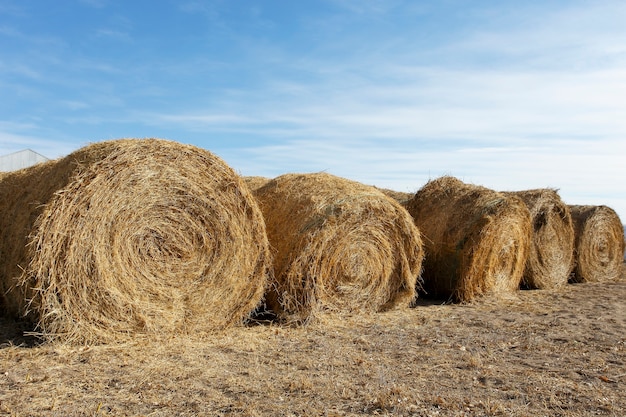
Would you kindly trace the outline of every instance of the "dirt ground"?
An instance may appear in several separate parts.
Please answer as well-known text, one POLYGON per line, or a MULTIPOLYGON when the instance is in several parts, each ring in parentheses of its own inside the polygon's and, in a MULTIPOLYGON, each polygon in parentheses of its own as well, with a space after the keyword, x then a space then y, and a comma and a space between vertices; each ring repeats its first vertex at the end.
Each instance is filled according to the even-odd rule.
POLYGON ((37 345, 34 339, 23 336, 24 326, 5 319, 0 322, 0 416, 355 416, 359 415, 432 416, 625 416, 626 410, 626 278, 618 282, 570 285, 559 291, 521 291, 515 298, 504 300, 484 299, 464 306, 422 301, 418 306, 376 315, 333 317, 298 329, 265 324, 231 329, 218 334, 177 336, 158 340, 138 338, 116 346, 69 346, 57 344, 37 345))

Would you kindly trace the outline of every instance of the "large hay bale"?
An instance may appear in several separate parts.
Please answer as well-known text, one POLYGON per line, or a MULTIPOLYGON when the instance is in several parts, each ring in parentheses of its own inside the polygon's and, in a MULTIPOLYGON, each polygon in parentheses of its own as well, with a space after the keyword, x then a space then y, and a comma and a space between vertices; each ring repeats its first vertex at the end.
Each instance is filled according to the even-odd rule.
POLYGON ((570 210, 574 224, 575 236, 575 249, 574 253, 575 267, 571 279, 575 282, 594 282, 614 280, 620 278, 625 247, 623 226, 619 217, 615 211, 609 207, 602 205, 595 206, 591 205, 570 205, 570 210))
POLYGON ((573 265, 574 231, 569 207, 563 202, 556 190, 550 189, 536 189, 504 194, 517 195, 525 202, 530 211, 533 228, 531 248, 526 265, 522 284, 525 288, 534 289, 552 289, 561 287, 567 284, 573 265))
POLYGON ((275 251, 274 260, 275 282, 267 296, 267 303, 280 317, 288 321, 304 322, 316 316, 322 311, 336 311, 371 312, 385 310, 401 304, 408 305, 414 297, 421 269, 423 254, 420 233, 407 212, 399 204, 372 187, 324 173, 311 174, 288 174, 277 177, 254 192, 265 218, 269 241, 275 251))
POLYGON ((510 294, 519 288, 530 246, 531 232, 530 211, 518 197, 510 196, 479 186, 464 183, 456 178, 447 176, 427 182, 406 205, 423 235, 426 251, 423 274, 424 288, 428 295, 436 297, 449 297, 457 301, 469 301, 482 294, 510 294))
POLYGON ((114 340, 126 334, 209 331, 242 321, 261 301, 271 266, 269 250, 262 215, 249 189, 227 164, 209 152, 195 147, 158 139, 124 139, 93 144, 60 159, 8 174, 0 182, 0 230, 0 286, 6 315, 25 315, 36 322, 44 336, 72 342, 101 342, 114 340))

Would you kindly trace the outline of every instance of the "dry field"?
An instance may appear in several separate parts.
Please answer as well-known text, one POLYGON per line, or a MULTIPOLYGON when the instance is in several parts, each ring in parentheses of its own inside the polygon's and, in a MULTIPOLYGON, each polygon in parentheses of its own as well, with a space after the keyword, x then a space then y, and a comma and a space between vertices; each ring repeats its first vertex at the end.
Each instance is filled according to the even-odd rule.
POLYGON ((626 416, 626 281, 623 276, 621 282, 569 285, 563 290, 523 291, 514 298, 501 301, 486 299, 460 306, 422 301, 414 308, 363 317, 341 317, 291 329, 273 324, 260 324, 232 329, 212 336, 180 336, 159 340, 139 338, 123 345, 78 347, 58 344, 36 345, 33 339, 22 336, 23 328, 6 320, 0 322, 0 415, 23 416, 332 416, 378 415, 417 416, 626 416))

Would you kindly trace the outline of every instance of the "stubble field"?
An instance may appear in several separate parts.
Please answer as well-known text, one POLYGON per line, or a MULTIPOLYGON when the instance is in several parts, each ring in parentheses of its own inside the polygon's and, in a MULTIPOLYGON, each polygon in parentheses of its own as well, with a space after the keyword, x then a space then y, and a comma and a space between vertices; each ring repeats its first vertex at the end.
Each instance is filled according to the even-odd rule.
POLYGON ((625 416, 626 408, 626 276, 618 282, 570 285, 559 291, 520 291, 514 298, 499 300, 485 298, 471 304, 455 305, 421 301, 414 307, 368 316, 343 316, 324 319, 300 328, 264 323, 230 329, 216 334, 152 338, 137 337, 122 345, 95 346, 37 345, 35 338, 23 335, 24 326, 5 319, 0 320, 0 416, 347 416, 372 415, 417 416, 625 416))

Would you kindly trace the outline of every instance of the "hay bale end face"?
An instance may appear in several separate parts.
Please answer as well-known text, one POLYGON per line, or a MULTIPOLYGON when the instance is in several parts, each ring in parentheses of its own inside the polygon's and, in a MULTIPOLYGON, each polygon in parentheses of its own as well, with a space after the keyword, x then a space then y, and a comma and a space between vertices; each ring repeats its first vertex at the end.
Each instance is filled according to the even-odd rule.
POLYGON ((422 233, 426 252, 423 272, 424 288, 429 296, 451 298, 457 301, 470 301, 479 295, 488 294, 502 295, 511 293, 519 288, 530 246, 531 232, 530 211, 518 197, 510 196, 482 187, 465 183, 455 178, 446 176, 429 182, 417 192, 405 205, 422 233))
POLYGON ((563 202, 556 190, 550 189, 537 189, 514 192, 505 194, 517 196, 525 202, 530 211, 533 228, 531 248, 526 265, 522 284, 524 288, 535 289, 552 289, 561 287, 567 284, 573 265, 574 233, 573 225, 569 207, 563 202))
POLYGON ((625 247, 624 236, 624 230, 621 220, 615 211, 609 207, 602 205, 597 206, 591 205, 570 205, 570 209, 574 225, 575 235, 575 248, 574 253, 575 267, 571 277, 572 282, 596 282, 617 280, 621 275, 625 247))
POLYGON ((398 305, 408 305, 414 297, 421 269, 423 254, 420 234, 408 213, 399 204, 372 187, 324 173, 312 174, 287 174, 276 178, 254 192, 266 220, 269 241, 275 251, 274 262, 275 281, 267 296, 268 305, 284 320, 298 322, 306 322, 323 311, 375 312, 388 309, 398 305))
POLYGON ((229 166, 208 151, 169 141, 153 139, 126 139, 97 143, 83 148, 64 158, 5 175, 0 182, 1 243, 0 283, 7 315, 25 315, 37 323, 45 337, 73 342, 106 342, 137 333, 198 332, 210 331, 242 321, 260 303, 271 266, 262 215, 248 188, 229 166))

